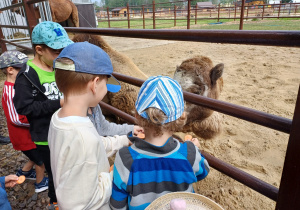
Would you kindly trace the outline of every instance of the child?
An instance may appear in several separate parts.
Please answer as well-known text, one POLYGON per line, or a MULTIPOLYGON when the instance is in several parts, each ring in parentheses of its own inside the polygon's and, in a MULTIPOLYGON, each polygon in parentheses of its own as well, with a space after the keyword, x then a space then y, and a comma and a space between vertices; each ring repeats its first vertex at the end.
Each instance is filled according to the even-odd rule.
POLYGON ((7 197, 7 192, 6 194, 5 188, 9 187, 11 188, 15 186, 18 179, 18 176, 14 175, 11 174, 11 175, 0 177, 0 209, 5 210, 11 210, 11 207, 7 197))
POLYGON ((32 33, 32 41, 35 52, 34 60, 29 60, 26 65, 22 68, 17 77, 15 85, 15 93, 14 102, 17 112, 26 116, 30 124, 30 131, 32 139, 35 143, 45 165, 49 180, 49 188, 48 195, 50 198, 50 209, 56 204, 56 198, 51 171, 50 158, 50 151, 47 143, 49 126, 52 114, 61 107, 63 100, 55 82, 55 73, 53 70, 53 61, 58 55, 63 48, 72 43, 63 27, 62 27, 57 23, 46 21, 35 26, 32 33))
POLYGON ((122 125, 107 121, 102 113, 101 106, 100 108, 99 103, 96 107, 92 107, 88 110, 88 114, 87 114, 89 118, 94 125, 97 131, 100 136, 107 136, 122 135, 126 135, 130 132, 132 132, 136 135, 139 133, 144 132, 142 127, 135 125, 122 124, 122 125))
POLYGON ((141 87, 136 103, 136 107, 138 124, 144 128, 145 136, 144 140, 134 137, 128 138, 135 143, 132 146, 123 148, 117 153, 114 165, 113 174, 114 175, 112 196, 110 200, 110 205, 112 209, 144 209, 153 201, 157 198, 170 192, 182 191, 185 192, 194 192, 192 184, 206 177, 209 171, 209 165, 196 146, 190 141, 181 144, 178 140, 172 138, 172 134, 176 131, 181 129, 185 123, 186 117, 184 110, 184 103, 182 90, 179 84, 174 80, 165 76, 159 76, 155 77, 150 77, 141 87))
POLYGON ((21 150, 30 160, 25 164, 23 168, 17 171, 17 176, 24 175, 28 179, 36 179, 35 188, 35 192, 41 192, 48 189, 48 178, 44 177, 44 173, 45 169, 43 162, 39 155, 35 145, 31 138, 29 130, 29 124, 27 119, 25 115, 20 115, 17 113, 13 103, 14 91, 13 87, 18 73, 23 65, 27 62, 28 58, 26 55, 18 51, 5 51, 0 57, 0 67, 2 71, 6 76, 6 80, 4 84, 3 92, 2 97, 2 105, 7 121, 7 125, 10 138, 11 141, 15 150, 21 150), (31 168, 35 165, 36 171, 31 168))
POLYGON ((87 111, 89 107, 95 107, 102 99, 106 95, 107 91, 116 92, 120 91, 120 83, 112 76, 113 68, 109 56, 100 48, 87 42, 80 42, 69 45, 65 48, 54 62, 54 66, 56 73, 56 81, 59 89, 64 95, 65 102, 63 107, 53 114, 50 125, 48 141, 51 153, 51 163, 58 204, 60 209, 110 209, 108 204, 112 188, 111 184, 112 180, 109 173, 109 164, 107 156, 114 154, 118 149, 129 144, 129 139, 125 136, 103 137, 99 136, 93 124, 87 116, 87 111))

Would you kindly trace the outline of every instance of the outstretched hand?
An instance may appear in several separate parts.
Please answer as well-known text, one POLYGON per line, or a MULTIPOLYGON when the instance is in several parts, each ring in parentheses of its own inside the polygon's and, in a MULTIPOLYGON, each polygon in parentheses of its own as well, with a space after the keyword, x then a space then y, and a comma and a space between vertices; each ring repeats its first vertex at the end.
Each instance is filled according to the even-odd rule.
POLYGON ((5 185, 6 189, 7 187, 11 188, 15 186, 17 183, 18 178, 19 180, 18 176, 12 174, 5 177, 5 185))
POLYGON ((192 138, 191 140, 189 139, 185 140, 187 141, 191 141, 196 147, 200 148, 200 144, 198 139, 196 138, 192 138))
POLYGON ((133 133, 136 137, 139 133, 144 133, 144 129, 142 127, 135 125, 134 128, 133 133))

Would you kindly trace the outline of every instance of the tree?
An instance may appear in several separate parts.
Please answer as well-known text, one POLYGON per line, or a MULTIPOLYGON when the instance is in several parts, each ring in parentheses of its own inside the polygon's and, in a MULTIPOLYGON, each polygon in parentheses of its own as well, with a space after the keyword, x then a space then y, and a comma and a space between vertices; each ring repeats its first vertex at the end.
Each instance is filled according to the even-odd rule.
POLYGON ((282 0, 282 3, 293 3, 293 1, 291 0, 282 0))

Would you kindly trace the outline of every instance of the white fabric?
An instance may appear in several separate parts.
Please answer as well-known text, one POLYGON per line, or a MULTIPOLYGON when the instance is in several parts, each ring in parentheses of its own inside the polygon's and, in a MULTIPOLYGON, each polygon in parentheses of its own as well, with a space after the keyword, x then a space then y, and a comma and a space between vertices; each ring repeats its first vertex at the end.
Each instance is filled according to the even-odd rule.
POLYGON ((108 204, 112 189, 112 180, 109 173, 109 163, 107 157, 113 154, 122 147, 128 145, 128 138, 125 136, 103 137, 99 136, 91 121, 87 122, 66 123, 58 119, 57 113, 61 110, 59 110, 53 114, 50 125, 48 139, 50 151, 51 165, 55 189, 58 203, 60 210, 104 209, 109 209, 108 204))

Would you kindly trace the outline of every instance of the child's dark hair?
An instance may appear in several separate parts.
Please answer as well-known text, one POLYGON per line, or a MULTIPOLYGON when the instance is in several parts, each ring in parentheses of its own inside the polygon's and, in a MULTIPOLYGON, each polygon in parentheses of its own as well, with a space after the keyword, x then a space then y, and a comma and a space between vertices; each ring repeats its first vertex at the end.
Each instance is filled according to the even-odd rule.
MULTIPOLYGON (((88 82, 96 78, 97 76, 101 80, 108 76, 104 75, 96 75, 65 70, 57 68, 55 70, 55 78, 57 86, 61 92, 65 95, 71 94, 74 93, 78 94, 83 93, 86 91, 86 86, 88 82)), ((69 65, 74 64, 73 61, 67 58, 59 58, 55 61, 65 64, 69 65)))
POLYGON ((181 117, 174 121, 164 124, 163 123, 167 118, 167 116, 160 110, 156 108, 149 108, 145 110, 149 118, 150 119, 146 119, 137 114, 138 125, 144 128, 145 129, 150 129, 154 132, 153 135, 156 136, 160 136, 162 135, 164 131, 169 131, 176 132, 181 131, 186 122, 187 118, 185 113, 183 113, 181 117))

